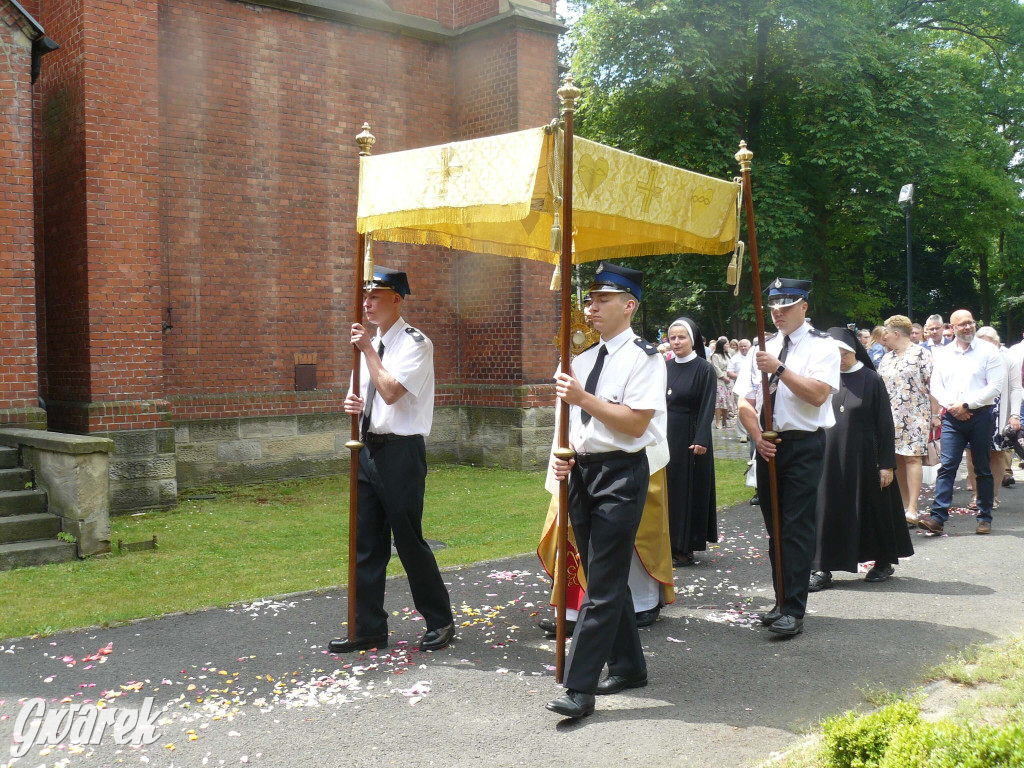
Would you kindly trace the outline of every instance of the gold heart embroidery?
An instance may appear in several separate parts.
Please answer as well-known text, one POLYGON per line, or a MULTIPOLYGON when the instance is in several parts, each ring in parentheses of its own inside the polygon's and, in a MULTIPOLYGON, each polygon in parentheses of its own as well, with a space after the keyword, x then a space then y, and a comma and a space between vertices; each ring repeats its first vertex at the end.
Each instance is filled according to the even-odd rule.
POLYGON ((691 204, 700 204, 705 206, 709 206, 713 198, 713 190, 708 187, 697 187, 694 191, 691 197, 691 204))
POLYGON ((588 195, 592 194, 605 180, 608 175, 608 164, 607 159, 603 158, 596 159, 592 156, 588 154, 583 154, 580 159, 577 174, 579 179, 588 195))

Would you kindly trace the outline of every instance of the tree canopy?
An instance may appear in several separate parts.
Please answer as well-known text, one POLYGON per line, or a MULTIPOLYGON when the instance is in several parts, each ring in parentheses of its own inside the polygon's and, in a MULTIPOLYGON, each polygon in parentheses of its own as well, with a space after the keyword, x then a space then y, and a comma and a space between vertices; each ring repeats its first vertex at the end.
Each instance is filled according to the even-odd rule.
MULTIPOLYGON (((916 185, 911 217, 913 263, 912 302, 916 321, 963 306, 1018 337, 1024 320, 1024 34, 1024 5, 1017 0, 576 0, 567 54, 582 95, 576 114, 581 135, 678 166, 725 178, 739 174, 733 156, 743 138, 754 153, 752 184, 762 276, 765 282, 777 274, 814 280, 811 314, 820 327, 853 321, 866 326, 907 309, 905 218, 896 201, 903 184, 916 185)), ((752 323, 749 262, 736 298, 724 283, 728 258, 684 255, 646 259, 649 297, 646 327, 650 332, 686 312, 717 333, 747 333, 752 323)))

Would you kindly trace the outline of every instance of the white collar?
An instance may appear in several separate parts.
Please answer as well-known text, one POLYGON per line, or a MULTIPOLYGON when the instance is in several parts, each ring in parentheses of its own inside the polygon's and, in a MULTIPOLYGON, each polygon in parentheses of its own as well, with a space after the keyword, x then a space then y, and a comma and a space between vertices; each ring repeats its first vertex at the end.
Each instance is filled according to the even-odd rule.
POLYGON ((628 327, 619 334, 610 339, 606 340, 602 338, 601 341, 608 349, 608 354, 612 354, 633 338, 634 334, 631 327, 628 327))
POLYGON ((691 349, 691 353, 686 356, 682 358, 677 357, 673 358, 675 362, 681 364, 686 363, 691 361, 697 357, 697 352, 691 349))
POLYGON ((858 360, 851 368, 845 371, 840 372, 844 374, 851 373, 861 370, 864 366, 863 362, 858 360))
POLYGON ((387 349, 407 324, 400 315, 387 333, 382 335, 378 326, 376 340, 383 343, 387 349))

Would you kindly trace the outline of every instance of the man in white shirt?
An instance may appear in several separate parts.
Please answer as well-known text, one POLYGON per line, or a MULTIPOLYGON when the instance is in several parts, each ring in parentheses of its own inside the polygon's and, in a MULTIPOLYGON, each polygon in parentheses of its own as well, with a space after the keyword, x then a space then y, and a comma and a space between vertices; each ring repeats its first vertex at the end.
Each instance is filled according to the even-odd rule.
POLYGON ((739 404, 739 416, 755 444, 758 496, 769 537, 777 539, 782 557, 782 585, 777 581, 775 546, 769 547, 777 603, 761 620, 773 633, 789 636, 802 632, 816 537, 816 495, 823 468, 826 428, 835 425, 830 398, 840 387, 840 353, 834 339, 805 323, 810 281, 778 278, 771 284, 767 303, 778 334, 766 340, 765 349, 748 355, 750 363, 740 374, 735 391, 739 404), (763 436, 763 410, 762 372, 769 374, 769 396, 778 443, 770 441, 763 436), (768 460, 774 457, 777 472, 780 532, 774 531, 768 460))
POLYGON ((556 377, 556 395, 569 405, 569 442, 577 456, 568 461, 552 456, 551 469, 558 480, 568 478, 570 518, 587 585, 565 670, 566 694, 546 704, 547 709, 574 720, 593 714, 596 696, 647 685, 647 670, 628 584, 633 549, 647 494, 650 470, 646 450, 664 441, 667 432, 666 367, 656 348, 634 334, 629 324, 641 298, 643 272, 601 262, 590 289, 590 318, 602 341, 574 358, 571 373, 561 372, 556 377), (608 677, 599 679, 607 661, 608 677))
POLYGON ((932 314, 927 319, 924 326, 924 340, 920 345, 932 352, 935 348, 940 348, 950 343, 943 336, 943 329, 944 325, 942 316, 938 314, 932 314))
POLYGON ((359 456, 357 532, 356 627, 348 627, 349 637, 330 640, 328 650, 334 654, 388 646, 388 614, 384 607, 387 565, 390 559, 392 539, 409 580, 414 602, 427 627, 418 647, 428 652, 445 648, 454 637, 454 622, 448 593, 433 555, 422 534, 423 503, 427 470, 424 438, 432 426, 434 394, 433 348, 430 340, 401 317, 401 305, 410 291, 406 273, 378 266, 365 287, 363 305, 367 321, 378 327, 374 337, 359 323, 352 324, 350 342, 361 351, 360 393, 348 392, 344 407, 347 414, 362 415, 361 439, 364 444, 359 456))
MULTIPOLYGON (((731 357, 727 366, 726 372, 734 387, 742 369, 746 364, 746 359, 751 347, 751 342, 747 339, 742 339, 738 341, 739 351, 731 357)), ((747 434, 742 425, 741 419, 737 418, 735 426, 736 433, 742 442, 747 442, 747 434)))
POLYGON ((995 399, 1002 391, 1006 370, 997 348, 976 338, 976 327, 972 314, 966 310, 958 310, 951 315, 951 323, 955 333, 955 342, 933 352, 933 370, 930 384, 932 396, 944 410, 942 417, 933 417, 933 426, 941 425, 941 463, 937 476, 935 494, 930 514, 922 514, 917 522, 921 529, 938 534, 943 532, 952 500, 953 484, 966 446, 970 444, 975 469, 978 504, 977 534, 989 534, 991 530, 994 485, 990 462, 990 452, 993 433, 993 406, 995 399))

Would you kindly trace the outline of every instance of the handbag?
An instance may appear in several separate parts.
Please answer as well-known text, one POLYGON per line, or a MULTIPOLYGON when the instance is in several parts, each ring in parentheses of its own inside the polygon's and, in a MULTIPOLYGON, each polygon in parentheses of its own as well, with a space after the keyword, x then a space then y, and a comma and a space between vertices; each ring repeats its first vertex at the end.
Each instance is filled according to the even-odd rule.
POLYGON ((939 465, 941 461, 941 443, 940 439, 941 431, 937 430, 931 429, 926 447, 926 453, 922 460, 923 466, 928 467, 939 465))

